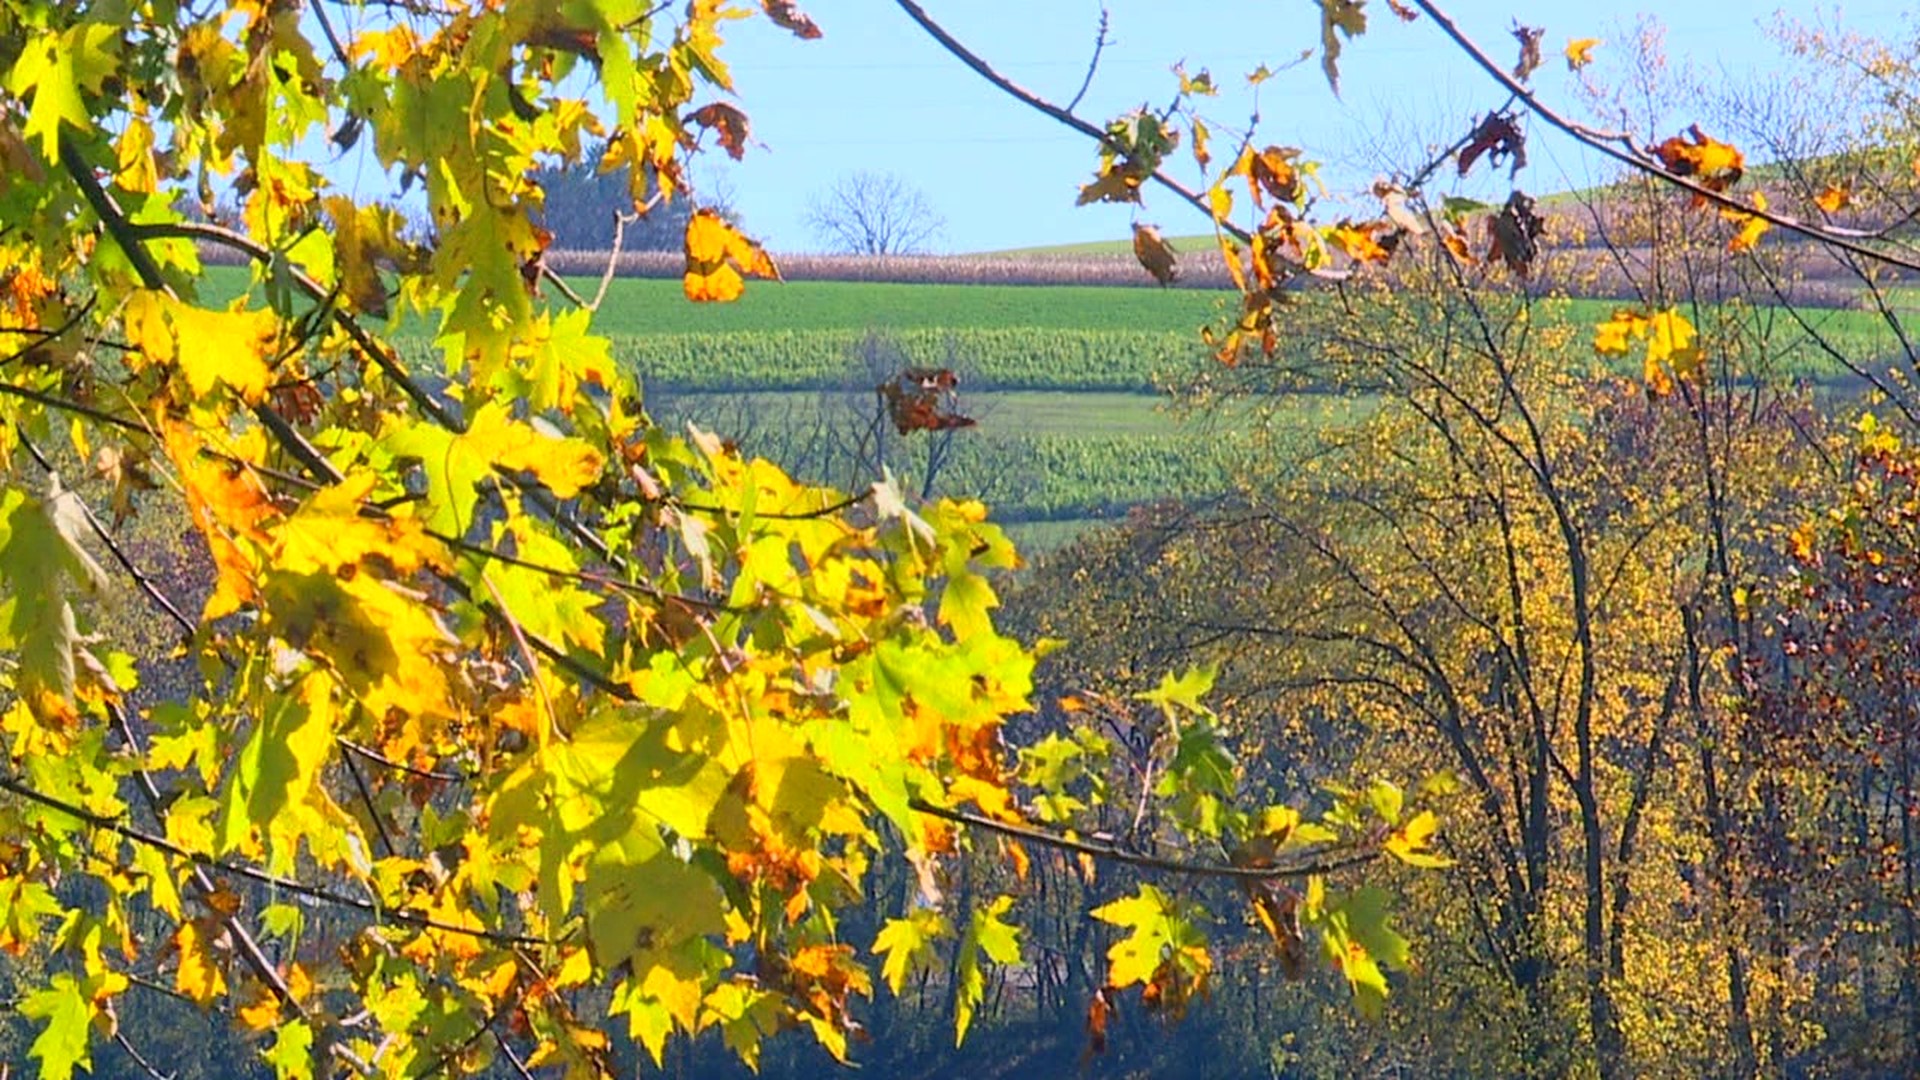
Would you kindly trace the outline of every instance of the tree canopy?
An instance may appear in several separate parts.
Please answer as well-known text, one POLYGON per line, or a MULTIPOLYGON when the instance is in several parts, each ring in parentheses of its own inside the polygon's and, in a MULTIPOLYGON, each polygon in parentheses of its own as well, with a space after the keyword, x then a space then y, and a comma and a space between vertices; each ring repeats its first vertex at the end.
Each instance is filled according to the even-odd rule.
MULTIPOLYGON (((1314 951, 1372 1017, 1416 948, 1393 926, 1385 860, 1426 871, 1469 857, 1483 931, 1536 1019, 1552 1018, 1557 969, 1573 974, 1580 1018, 1515 1057, 1624 1076, 1642 1002, 1622 999, 1638 823, 1678 809, 1647 794, 1664 736, 1640 705, 1691 691, 1701 775, 1744 779, 1707 797, 1706 875, 1725 911, 1783 913, 1787 884, 1743 908, 1747 852, 1783 838, 1762 742, 1734 738, 1764 702, 1844 699, 1843 664, 1765 698, 1749 568, 1765 561, 1729 520, 1781 530, 1747 480, 1772 431, 1732 425, 1734 374, 1701 346, 1715 332, 1699 306, 1654 288, 1595 324, 1583 352, 1635 363, 1640 391, 1689 411, 1663 421, 1601 396, 1573 416, 1542 405, 1566 389, 1522 312, 1501 323, 1467 275, 1545 273, 1542 208, 1518 187, 1497 206, 1427 195, 1435 176, 1524 163, 1528 115, 1634 170, 1718 253, 1752 254, 1771 228, 1879 268, 1920 269, 1896 236, 1835 223, 1870 183, 1839 178, 1793 204, 1750 188, 1745 155, 1698 124, 1652 141, 1583 126, 1536 92, 1544 32, 1517 26, 1518 62, 1499 63, 1428 1, 1388 9, 1429 23, 1506 98, 1430 160, 1372 188, 1368 213, 1328 221, 1312 161, 1251 131, 1216 142, 1212 75, 1180 69, 1171 104, 1094 123, 1007 80, 909 0, 904 15, 989 83, 1087 136, 1097 161, 1078 201, 1134 204, 1158 189, 1211 221, 1241 300, 1204 338, 1223 372, 1291 380, 1290 349, 1312 340, 1314 377, 1393 401, 1359 428, 1384 453, 1338 475, 1290 476, 1258 549, 1196 550, 1214 568, 1259 550, 1246 575, 1296 592, 1277 668, 1322 695, 1303 716, 1407 725, 1451 748, 1444 768, 1382 778, 1363 757, 1305 794, 1244 746, 1206 664, 1164 663, 1129 694, 1040 692, 1035 665, 1057 642, 1007 633, 1001 596, 1020 557, 978 501, 913 499, 884 475, 853 492, 808 485, 703 429, 663 430, 581 299, 545 267, 552 177, 590 166, 627 179, 623 204, 680 207, 687 301, 721 304, 780 276, 776 260, 689 184, 692 154, 750 152, 748 104, 735 104, 725 42, 732 18, 759 17, 805 41, 824 31, 789 0, 743 11, 700 0, 678 13, 632 0, 185 5, 0 0, 0 941, 40 1075, 64 1079, 109 1043, 144 1063, 121 1021, 139 995, 176 995, 232 1021, 279 1076, 468 1074, 496 1064, 605 1076, 633 1045, 660 1064, 673 1042, 712 1033, 749 1066, 789 1028, 847 1059, 866 999, 941 967, 957 1041, 976 1019, 992 969, 1036 962, 1027 927, 1035 855, 1058 861, 1106 947, 1085 1027, 1097 1047, 1120 1000, 1178 1019, 1221 979, 1210 936, 1224 919, 1251 922, 1290 974, 1314 951), (400 203, 330 182, 322 159, 358 145, 426 205, 433 228, 409 231, 400 203), (1437 809, 1462 788, 1485 829, 1442 852, 1437 809), (1651 536, 1688 553, 1672 580, 1639 561, 1651 536), (1686 463, 1641 450, 1650 432, 1707 447, 1686 463), (249 264, 237 297, 208 272, 216 253, 249 264), (408 356, 393 344, 403 325, 430 326, 434 352, 408 356), (1544 935, 1555 917, 1579 927, 1563 954, 1544 935), (1188 187, 1166 165, 1187 153, 1206 183, 1188 187), (1340 306, 1299 303, 1319 283, 1340 286, 1340 306), (211 221, 224 190, 241 199, 238 221, 211 221), (856 899, 885 907, 872 924, 845 913, 856 899), (1743 704, 1709 708, 1705 682, 1743 704)), ((1330 86, 1368 24, 1362 0, 1321 0, 1317 51, 1330 86)), ((1908 476, 1898 440, 1879 436, 1842 522, 1879 513, 1880 478, 1908 476)), ((1805 565, 1868 559, 1859 529, 1793 541, 1805 565)), ((1764 961, 1790 986, 1786 946, 1748 947, 1726 922, 1728 970, 1764 961)), ((1132 234, 1145 273, 1172 282, 1179 256, 1144 222, 1132 234)), ((1828 580, 1782 621, 1813 614, 1887 581, 1828 580)), ((1764 1051, 1752 1011, 1734 1013, 1750 1066, 1764 1051)), ((1600 43, 1573 38, 1563 60, 1578 72, 1600 43)), ((1158 564, 1188 612, 1194 585, 1158 564)))
MULTIPOLYGON (((0 4, 0 268, 8 312, 0 333, 0 739, 0 944, 16 961, 39 1074, 62 1079, 109 1041, 139 1054, 118 1023, 128 996, 171 992, 257 1033, 259 1053, 279 1076, 469 1072, 495 1060, 595 1076, 613 1067, 608 1015, 657 1061, 673 1036, 713 1030, 748 1064, 770 1034, 796 1026, 842 1057, 878 974, 896 990, 941 940, 954 942, 955 1036, 965 1035, 989 965, 1017 963, 1023 948, 1011 894, 946 917, 941 883, 952 860, 992 855, 1023 874, 1028 844, 1166 874, 1237 877, 1281 948, 1316 936, 1370 1010, 1407 954, 1378 889, 1330 887, 1328 873, 1388 851, 1424 860, 1435 819, 1384 779, 1303 814, 1248 788, 1217 742, 1203 671, 1174 675, 1138 704, 1156 774, 1137 793, 1170 806, 1124 840, 1078 836, 1075 810, 1099 799, 1085 766, 1115 752, 1092 723, 1010 753, 1005 723, 1031 707, 1034 650, 995 628, 996 576, 1018 558, 977 502, 908 503, 885 478, 850 494, 806 486, 708 432, 660 430, 585 310, 545 294, 542 170, 594 159, 629 176, 631 201, 683 200, 687 299, 723 303, 779 269, 762 248, 688 190, 687 157, 706 144, 743 154, 748 120, 730 100, 721 5, 696 2, 681 16, 622 0, 560 5, 0 4), (317 158, 364 142, 402 188, 423 191, 432 235, 410 234, 397 204, 334 185, 317 158), (920 882, 875 932, 857 937, 835 915, 883 858, 913 866, 920 882), (217 296, 204 262, 218 251, 252 267, 243 295, 217 296), (188 573, 165 575, 135 530, 185 537, 188 573), (407 319, 432 325, 437 353, 424 364, 389 340, 407 319), (221 185, 241 198, 240 221, 208 221, 221 185), (168 625, 159 642, 124 637, 148 612, 168 625)), ((1109 981, 1176 1013, 1206 987, 1210 961, 1197 911, 1144 883, 1091 913, 1117 929, 1109 981)), ((767 0, 762 15, 804 40, 822 31, 792 4, 767 0)))

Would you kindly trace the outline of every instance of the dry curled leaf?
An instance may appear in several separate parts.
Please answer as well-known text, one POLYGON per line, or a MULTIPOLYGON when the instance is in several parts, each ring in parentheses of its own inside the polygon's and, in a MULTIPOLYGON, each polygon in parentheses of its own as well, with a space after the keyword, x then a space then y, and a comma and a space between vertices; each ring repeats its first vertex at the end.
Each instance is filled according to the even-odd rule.
POLYGON ((800 11, 798 5, 792 0, 763 0, 763 7, 768 17, 777 25, 794 33, 797 37, 807 40, 822 38, 822 31, 812 18, 800 11))
POLYGON ((1525 26, 1516 22, 1511 32, 1520 46, 1519 56, 1512 74, 1514 79, 1521 82, 1526 82, 1542 62, 1540 44, 1545 28, 1525 26))
POLYGON ((733 105, 723 102, 712 102, 694 111, 688 118, 693 122, 715 131, 721 146, 735 161, 743 158, 748 139, 749 123, 746 114, 733 105))
POLYGON ((1538 252, 1538 240, 1544 231, 1545 222, 1534 213, 1535 200, 1516 189, 1498 214, 1490 220, 1491 241, 1489 259, 1497 255, 1509 269, 1523 276, 1530 274, 1532 263, 1538 252))
POLYGON ((1163 286, 1171 285, 1177 278, 1177 253, 1163 237, 1155 226, 1136 223, 1133 227, 1133 250, 1140 264, 1163 286))
POLYGON ((1465 176, 1483 153, 1490 165, 1496 168, 1507 158, 1511 158, 1510 174, 1526 166, 1525 137, 1512 113, 1488 113, 1475 129, 1459 152, 1457 162, 1459 174, 1465 176))

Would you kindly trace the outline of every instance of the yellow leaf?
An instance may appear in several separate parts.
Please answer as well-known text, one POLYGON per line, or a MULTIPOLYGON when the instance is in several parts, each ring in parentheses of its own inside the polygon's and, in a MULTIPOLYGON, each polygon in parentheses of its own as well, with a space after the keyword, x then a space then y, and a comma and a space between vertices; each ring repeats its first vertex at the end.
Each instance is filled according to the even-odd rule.
MULTIPOLYGON (((1723 217, 1740 225, 1738 232, 1729 240, 1728 251, 1737 253, 1751 250, 1766 231, 1771 228, 1771 222, 1755 214, 1750 214, 1724 208, 1721 212, 1723 217)), ((1755 191, 1751 197, 1756 210, 1765 210, 1768 206, 1763 192, 1755 191)))
POLYGON ((684 245, 686 264, 683 287, 686 297, 697 302, 727 302, 737 299, 744 291, 744 275, 780 281, 779 271, 768 254, 755 242, 744 236, 715 211, 703 209, 695 212, 688 221, 684 245))
POLYGON ((1619 309, 1612 318, 1597 325, 1593 347, 1596 353, 1605 356, 1623 357, 1629 352, 1629 337, 1645 338, 1647 323, 1645 317, 1629 309, 1619 309))
POLYGON ((177 365, 195 396, 205 396, 224 383, 251 404, 263 400, 272 376, 266 359, 273 353, 279 333, 277 318, 271 311, 213 311, 188 305, 167 294, 150 290, 138 290, 130 297, 122 318, 131 344, 150 364, 177 365))
POLYGON ((1564 52, 1569 71, 1578 71, 1592 62, 1591 50, 1602 42, 1599 38, 1579 38, 1570 40, 1564 52))
POLYGON ((181 925, 173 939, 179 955, 175 984, 180 992, 204 1008, 227 992, 227 980, 221 961, 214 954, 211 941, 200 921, 191 921, 181 925))
POLYGON ((1697 335, 1694 326, 1675 309, 1656 313, 1650 318, 1647 331, 1649 364, 1662 363, 1669 364, 1678 377, 1696 380, 1701 372, 1703 357, 1694 342, 1697 335))
POLYGON ((1385 262, 1391 253, 1374 238, 1378 225, 1356 226, 1343 222, 1325 231, 1327 241, 1357 263, 1374 263, 1385 262))

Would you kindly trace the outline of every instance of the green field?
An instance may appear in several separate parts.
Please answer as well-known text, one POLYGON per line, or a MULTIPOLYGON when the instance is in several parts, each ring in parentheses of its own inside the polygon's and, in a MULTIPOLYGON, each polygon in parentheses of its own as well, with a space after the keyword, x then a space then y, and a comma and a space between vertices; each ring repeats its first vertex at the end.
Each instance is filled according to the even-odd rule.
MULTIPOLYGON (((675 425, 688 420, 737 438, 744 449, 790 464, 804 476, 844 486, 864 482, 844 446, 874 427, 874 385, 908 365, 951 367, 961 374, 961 406, 980 426, 957 433, 930 491, 986 498, 1001 519, 1022 524, 1022 537, 1044 549, 1093 520, 1114 517, 1131 505, 1164 497, 1200 498, 1225 491, 1231 480, 1230 461, 1248 437, 1232 412, 1198 423, 1172 415, 1154 388, 1180 382, 1212 366, 1196 330, 1225 312, 1232 296, 1202 291, 1071 287, 955 286, 825 282, 757 284, 735 305, 694 305, 683 300, 676 280, 617 279, 594 324, 612 339, 616 356, 639 375, 655 415, 675 425)), ((1846 374, 1789 316, 1746 317, 1775 372, 1840 384, 1846 374)), ((1802 315, 1851 356, 1893 359, 1896 343, 1877 313, 1814 309, 1802 315)), ((1540 301, 1533 323, 1596 324, 1622 305, 1606 299, 1540 301)), ((887 464, 915 491, 925 481, 926 436, 903 440, 888 431, 887 464)), ((439 363, 425 325, 402 324, 395 336, 409 359, 427 369, 439 363)), ((228 299, 247 288, 243 270, 215 268, 209 300, 228 299)), ((1326 422, 1323 401, 1287 406, 1304 426, 1326 422)), ((1569 363, 1591 363, 1585 331, 1574 334, 1569 363)), ((1920 303, 1920 289, 1897 295, 1896 304, 1920 303)), ((599 283, 579 280, 574 287, 590 296, 599 283)), ((1703 324, 1715 313, 1695 310, 1690 317, 1703 324)))

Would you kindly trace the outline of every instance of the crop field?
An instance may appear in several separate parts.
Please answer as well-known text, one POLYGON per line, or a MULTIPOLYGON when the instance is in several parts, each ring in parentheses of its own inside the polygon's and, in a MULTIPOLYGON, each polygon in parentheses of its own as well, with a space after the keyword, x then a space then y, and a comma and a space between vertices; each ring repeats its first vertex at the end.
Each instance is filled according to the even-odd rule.
MULTIPOLYGON (((1156 391, 1210 365, 1197 331, 1226 312, 1232 295, 1200 290, 1054 286, 959 286, 813 281, 755 285, 734 305, 689 305, 675 280, 617 278, 594 322, 614 343, 616 356, 638 373, 656 416, 677 424, 688 420, 737 438, 743 449, 787 463, 811 478, 843 485, 856 481, 850 461, 831 456, 875 425, 873 386, 904 366, 951 367, 961 375, 961 411, 979 420, 979 427, 958 432, 927 490, 983 498, 1027 542, 1043 548, 1069 537, 1087 521, 1113 517, 1132 505, 1162 497, 1203 498, 1230 488, 1232 452, 1245 446, 1247 424, 1230 412, 1199 422, 1176 417, 1156 391)), ((1842 382, 1843 370, 1786 314, 1753 319, 1776 371, 1822 382, 1842 382)), ((1896 344, 1877 313, 1835 307, 1803 311, 1807 322, 1852 356, 1892 356, 1896 344)), ((1534 320, 1592 326, 1622 305, 1615 300, 1575 299, 1540 302, 1534 320)), ((888 465, 915 491, 926 481, 926 436, 903 442, 889 430, 888 465)), ((395 336, 417 363, 434 363, 427 327, 403 324, 395 336)), ((232 297, 247 288, 244 270, 217 267, 213 290, 232 297)), ((1298 403, 1302 426, 1325 422, 1324 404, 1298 403)), ((1580 333, 1569 362, 1593 362, 1580 333)), ((1920 308, 1920 290, 1903 290, 1894 302, 1920 308)), ((591 296, 599 282, 581 279, 575 289, 591 296)))

